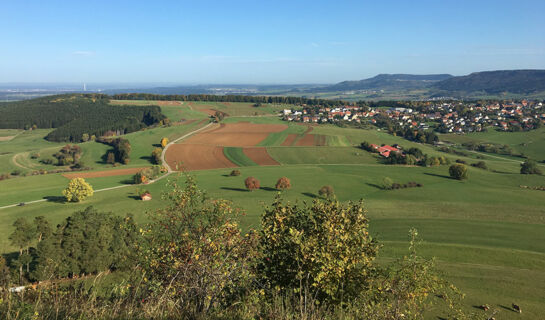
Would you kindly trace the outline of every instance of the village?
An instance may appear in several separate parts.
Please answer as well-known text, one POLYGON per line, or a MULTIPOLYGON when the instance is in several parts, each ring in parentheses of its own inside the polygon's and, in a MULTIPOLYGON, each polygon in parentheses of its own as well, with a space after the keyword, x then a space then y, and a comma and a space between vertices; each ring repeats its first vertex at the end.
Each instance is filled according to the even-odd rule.
POLYGON ((382 127, 389 122, 391 125, 406 128, 426 130, 431 129, 443 133, 459 133, 480 132, 491 126, 496 127, 500 130, 507 131, 526 131, 541 127, 545 121, 545 110, 541 101, 531 101, 524 100, 517 102, 471 103, 459 101, 453 102, 408 102, 406 107, 372 107, 365 103, 360 103, 338 107, 310 106, 302 105, 297 108, 289 109, 284 109, 281 115, 283 120, 288 121, 308 123, 348 123, 369 124, 382 127))

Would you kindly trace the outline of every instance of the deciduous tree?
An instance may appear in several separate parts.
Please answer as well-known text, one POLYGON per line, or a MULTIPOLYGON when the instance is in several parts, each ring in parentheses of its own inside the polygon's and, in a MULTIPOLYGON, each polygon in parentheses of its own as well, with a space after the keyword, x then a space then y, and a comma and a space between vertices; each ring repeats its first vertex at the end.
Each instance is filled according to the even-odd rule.
POLYGON ((245 185, 248 190, 252 191, 260 188, 260 181, 253 177, 249 177, 245 179, 245 185))
POLYGON ((91 185, 86 182, 83 178, 73 178, 69 183, 66 189, 61 192, 65 197, 68 202, 79 202, 93 195, 94 191, 91 185))

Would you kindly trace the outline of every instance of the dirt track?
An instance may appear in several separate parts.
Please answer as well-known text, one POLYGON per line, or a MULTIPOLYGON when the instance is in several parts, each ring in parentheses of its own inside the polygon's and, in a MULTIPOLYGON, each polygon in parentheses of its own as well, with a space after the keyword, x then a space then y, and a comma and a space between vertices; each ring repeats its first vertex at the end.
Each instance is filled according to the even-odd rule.
POLYGON ((250 147, 248 148, 243 148, 243 151, 246 156, 259 165, 263 166, 270 165, 281 165, 269 155, 266 148, 264 147, 250 147))
POLYGON ((112 176, 127 175, 134 174, 146 168, 147 167, 141 167, 137 168, 131 168, 111 170, 98 171, 94 172, 86 172, 66 173, 61 175, 69 179, 78 178, 90 178, 107 177, 112 176))

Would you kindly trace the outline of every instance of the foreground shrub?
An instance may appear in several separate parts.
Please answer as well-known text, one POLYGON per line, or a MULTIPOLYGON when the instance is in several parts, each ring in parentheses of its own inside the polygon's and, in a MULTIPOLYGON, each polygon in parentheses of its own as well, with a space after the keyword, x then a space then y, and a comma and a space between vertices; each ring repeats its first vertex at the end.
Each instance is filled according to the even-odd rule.
POLYGON ((321 300, 338 303, 343 299, 349 300, 356 297, 365 286, 371 273, 371 264, 377 254, 379 246, 368 232, 368 219, 362 201, 345 205, 336 200, 315 200, 312 206, 284 204, 278 196, 271 207, 266 209, 262 219, 261 248, 263 257, 261 267, 262 272, 270 288, 280 288, 287 291, 296 290, 299 294, 317 297, 321 300))
POLYGON ((248 190, 251 191, 255 190, 260 188, 260 181, 253 177, 249 177, 245 179, 245 185, 248 190))
POLYGON ((450 166, 449 171, 450 176, 455 179, 460 180, 467 179, 468 177, 467 168, 465 165, 457 163, 450 166))
POLYGON ((238 218, 235 210, 228 201, 218 200, 213 202, 207 201, 203 192, 199 190, 191 177, 187 177, 185 188, 181 189, 177 184, 171 183, 172 190, 165 197, 171 202, 167 208, 158 210, 149 217, 153 221, 142 234, 143 239, 139 253, 146 282, 147 296, 151 298, 166 296, 184 317, 194 319, 197 314, 206 314, 213 308, 221 310, 240 302, 247 293, 253 278, 251 272, 252 260, 256 255, 254 234, 243 236, 237 223, 238 218))
POLYGON ((230 176, 240 176, 241 174, 240 170, 236 169, 234 170, 232 170, 230 174, 230 176))
POLYGON ((290 180, 286 177, 281 177, 277 182, 275 186, 276 189, 281 190, 287 190, 291 188, 291 184, 290 180))

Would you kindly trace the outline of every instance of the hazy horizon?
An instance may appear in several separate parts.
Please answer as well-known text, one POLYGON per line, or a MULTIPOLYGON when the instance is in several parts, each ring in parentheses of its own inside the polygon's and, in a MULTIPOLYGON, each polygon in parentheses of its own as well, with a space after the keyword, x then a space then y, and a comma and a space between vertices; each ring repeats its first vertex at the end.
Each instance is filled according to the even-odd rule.
POLYGON ((384 73, 432 74, 444 73, 463 75, 479 71, 521 69, 545 69, 545 44, 538 39, 545 39, 545 22, 540 15, 545 9, 544 1, 460 1, 438 2, 434 1, 370 3, 348 1, 328 2, 304 1, 279 1, 270 3, 209 1, 189 4, 170 1, 152 4, 144 1, 86 2, 57 1, 42 3, 22 1, 0 3, 0 34, 4 48, 0 53, 0 83, 83 84, 158 84, 191 85, 207 84, 234 85, 330 84, 346 80, 360 80, 384 73))

